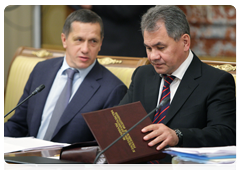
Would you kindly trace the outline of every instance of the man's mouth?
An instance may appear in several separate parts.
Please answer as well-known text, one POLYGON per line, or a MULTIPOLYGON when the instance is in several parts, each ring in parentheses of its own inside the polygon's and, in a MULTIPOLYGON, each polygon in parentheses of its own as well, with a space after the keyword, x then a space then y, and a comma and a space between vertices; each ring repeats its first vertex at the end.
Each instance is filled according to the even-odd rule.
POLYGON ((85 61, 89 60, 89 57, 81 56, 79 56, 79 57, 81 61, 85 61))
POLYGON ((160 66, 164 65, 164 63, 156 62, 152 61, 154 62, 151 62, 153 65, 160 66))

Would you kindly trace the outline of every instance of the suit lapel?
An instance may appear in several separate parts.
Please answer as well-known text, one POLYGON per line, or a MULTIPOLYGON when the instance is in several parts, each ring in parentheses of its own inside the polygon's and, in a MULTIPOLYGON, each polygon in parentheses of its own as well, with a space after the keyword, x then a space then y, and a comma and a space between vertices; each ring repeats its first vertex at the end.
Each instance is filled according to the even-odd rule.
POLYGON ((166 117, 164 120, 164 123, 167 124, 181 108, 186 101, 196 88, 198 85, 199 84, 195 80, 201 76, 201 61, 194 55, 192 62, 186 72, 178 88, 172 101, 166 117))
POLYGON ((43 110, 49 93, 53 82, 58 71, 62 64, 63 60, 63 58, 59 58, 59 60, 53 64, 51 68, 46 67, 46 68, 44 67, 42 71, 39 75, 38 79, 39 85, 42 84, 46 85, 45 86, 45 88, 40 94, 39 93, 37 98, 36 96, 36 103, 34 107, 33 114, 33 116, 31 124, 32 130, 34 135, 37 135, 39 127, 40 127, 43 110))
MULTIPOLYGON (((152 69, 150 74, 154 74, 149 76, 144 81, 146 82, 144 98, 145 101, 142 103, 146 103, 145 107, 143 108, 146 108, 147 113, 148 113, 153 110, 152 109, 156 107, 158 98, 159 90, 159 89, 161 78, 159 74, 157 74, 153 66, 152 65, 152 69)), ((150 116, 150 119, 153 120, 154 114, 150 116)))
POLYGON ((97 82, 97 80, 102 78, 102 75, 101 68, 98 62, 96 62, 96 63, 92 69, 89 73, 85 78, 73 97, 71 101, 68 105, 59 121, 59 122, 53 135, 53 137, 58 133, 60 129, 70 121, 74 116, 80 112, 85 105, 89 102, 101 85, 97 82))

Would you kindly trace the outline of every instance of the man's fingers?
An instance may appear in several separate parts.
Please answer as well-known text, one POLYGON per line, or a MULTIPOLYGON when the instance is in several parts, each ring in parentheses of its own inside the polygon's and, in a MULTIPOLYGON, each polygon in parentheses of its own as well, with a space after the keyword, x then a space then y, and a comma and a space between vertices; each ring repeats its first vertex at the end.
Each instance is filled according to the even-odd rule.
POLYGON ((156 128, 156 124, 151 124, 147 126, 142 129, 141 131, 144 133, 155 130, 156 128))

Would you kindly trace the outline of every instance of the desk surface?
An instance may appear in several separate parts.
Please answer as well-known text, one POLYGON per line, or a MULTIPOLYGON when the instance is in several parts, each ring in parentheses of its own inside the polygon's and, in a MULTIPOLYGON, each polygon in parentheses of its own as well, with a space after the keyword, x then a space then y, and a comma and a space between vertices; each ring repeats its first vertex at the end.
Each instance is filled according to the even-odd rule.
MULTIPOLYGON (((4 154, 4 156, 34 156, 51 157, 57 155, 59 155, 60 151, 60 149, 53 149, 51 150, 44 150, 25 152, 20 152, 14 153, 4 154)), ((151 170, 172 170, 172 165, 170 164, 162 164, 158 165, 142 165, 130 166, 119 168, 114 168, 114 170, 151 170)), ((36 168, 24 165, 9 163, 4 162, 4 169, 8 170, 19 169, 23 169, 42 170, 46 170, 46 168, 36 168)), ((96 168, 96 170, 102 170, 97 168, 96 168)))

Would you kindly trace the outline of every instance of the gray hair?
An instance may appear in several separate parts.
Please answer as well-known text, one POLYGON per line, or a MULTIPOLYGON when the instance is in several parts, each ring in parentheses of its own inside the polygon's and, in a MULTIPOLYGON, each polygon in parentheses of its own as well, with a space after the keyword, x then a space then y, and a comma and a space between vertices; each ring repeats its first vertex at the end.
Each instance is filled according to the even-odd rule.
POLYGON ((142 17, 141 26, 142 34, 143 34, 145 30, 149 32, 151 32, 155 31, 159 29, 156 24, 160 21, 160 22, 164 22, 169 38, 170 37, 177 41, 180 39, 183 34, 188 34, 190 37, 190 31, 189 24, 183 11, 177 7, 171 5, 167 6, 161 5, 163 6, 156 6, 149 9, 142 17))
POLYGON ((71 24, 75 21, 81 22, 84 23, 99 23, 101 28, 101 38, 105 37, 104 36, 104 32, 103 23, 101 17, 99 16, 94 12, 90 10, 86 9, 80 9, 71 13, 67 18, 64 24, 63 28, 62 33, 64 33, 67 38, 68 36, 71 31, 71 24))

